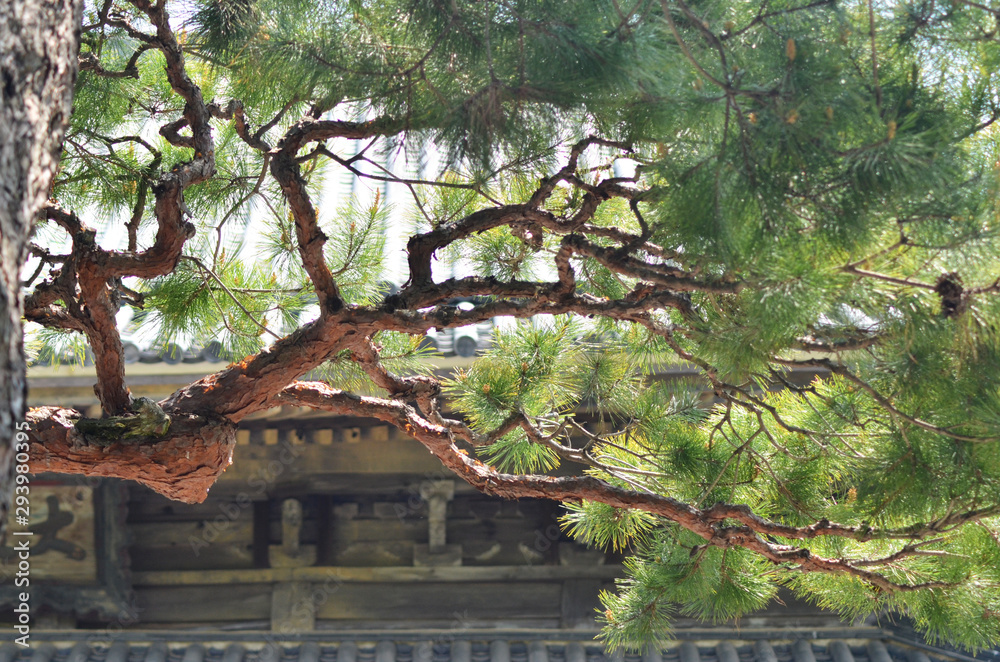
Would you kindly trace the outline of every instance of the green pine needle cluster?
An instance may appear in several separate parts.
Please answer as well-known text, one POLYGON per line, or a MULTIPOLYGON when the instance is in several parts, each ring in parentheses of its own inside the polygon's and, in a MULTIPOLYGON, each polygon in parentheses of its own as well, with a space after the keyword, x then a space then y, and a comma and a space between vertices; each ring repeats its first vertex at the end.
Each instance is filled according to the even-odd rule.
MULTIPOLYGON (((1000 643, 1000 106, 1000 49, 994 12, 955 3, 656 1, 613 3, 572 0, 448 1, 196 0, 175 6, 174 25, 190 77, 218 110, 212 120, 216 173, 184 190, 182 218, 197 229, 171 274, 108 284, 156 345, 197 346, 217 339, 233 362, 262 351, 317 319, 320 298, 304 267, 298 239, 303 224, 272 172, 287 131, 335 118, 371 128, 370 141, 344 137, 310 142, 292 157, 315 210, 325 264, 337 285, 342 326, 349 313, 379 362, 364 366, 344 341, 310 374, 346 391, 402 398, 413 375, 435 380, 423 334, 495 320, 492 345, 441 385, 443 411, 411 410, 445 428, 460 416, 482 443, 474 452, 493 469, 522 475, 577 471, 647 503, 628 510, 590 499, 570 504, 562 524, 580 542, 627 553, 626 578, 603 598, 606 642, 632 646, 668 636, 676 615, 728 621, 761 609, 782 589, 853 619, 874 614, 909 618, 928 637, 973 648, 1000 643), (748 508, 758 529, 734 517, 702 522, 718 536, 698 536, 656 510, 663 496, 707 514, 716 503, 748 508), (388 252, 395 233, 441 237, 430 257, 432 278, 387 276, 406 256, 388 252), (375 198, 327 199, 337 178, 355 177, 381 187, 375 198), (248 134, 221 116, 229 100, 240 100, 248 134), (385 184, 389 156, 406 162, 406 181, 385 184), (573 144, 597 136, 566 172, 573 144), (375 385, 373 371, 398 383, 396 392, 375 385), (821 523, 841 527, 837 535, 812 534, 821 523), (390 185, 410 198, 388 204, 390 185)), ((157 242, 156 197, 162 179, 194 157, 158 129, 185 116, 185 104, 166 79, 162 51, 122 28, 150 29, 145 13, 117 0, 113 20, 87 4, 81 54, 101 67, 82 70, 53 197, 98 229, 96 243, 111 251, 142 251, 157 242)), ((43 222, 33 238, 42 265, 28 289, 53 283, 69 260, 70 243, 56 222, 43 222)), ((87 354, 82 337, 47 328, 34 336, 42 360, 87 354)))

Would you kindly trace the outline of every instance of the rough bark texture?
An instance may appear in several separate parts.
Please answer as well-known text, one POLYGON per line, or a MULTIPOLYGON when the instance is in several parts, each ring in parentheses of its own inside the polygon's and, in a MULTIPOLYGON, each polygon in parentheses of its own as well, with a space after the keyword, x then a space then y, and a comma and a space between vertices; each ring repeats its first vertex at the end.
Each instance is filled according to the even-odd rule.
POLYGON ((33 408, 27 416, 32 428, 31 453, 33 472, 50 472, 114 477, 137 481, 170 498, 188 503, 200 503, 206 498, 209 489, 231 462, 236 440, 235 425, 194 416, 172 416, 169 436, 162 440, 140 439, 104 445, 89 442, 75 426, 80 417, 79 411, 54 407, 33 408))
MULTIPOLYGON (((5 342, 0 377, 1 396, 12 408, 0 412, 0 430, 7 431, 17 423, 24 406, 24 357, 18 342, 18 272, 32 215, 40 211, 69 235, 73 245, 70 255, 53 255, 45 246, 28 246, 41 265, 31 279, 46 274, 24 301, 25 317, 49 327, 84 333, 93 349, 98 383, 95 389, 105 414, 99 419, 82 419, 82 413, 58 407, 42 407, 29 413, 30 470, 134 479, 173 499, 199 503, 232 458, 236 426, 250 414, 283 404, 318 409, 338 415, 373 418, 392 425, 419 442, 449 470, 483 493, 505 498, 543 498, 567 502, 596 501, 620 509, 643 511, 674 523, 701 538, 690 546, 677 539, 699 566, 702 552, 711 547, 745 550, 771 563, 781 582, 802 572, 838 574, 868 588, 873 610, 884 603, 880 596, 907 591, 963 591, 974 584, 975 573, 960 581, 949 565, 925 573, 925 557, 956 556, 941 544, 958 527, 1000 515, 1000 504, 990 490, 989 476, 967 474, 968 483, 949 481, 951 485, 977 485, 970 495, 935 493, 919 517, 893 515, 874 529, 863 518, 893 502, 908 503, 898 490, 873 510, 878 498, 868 493, 858 462, 868 460, 868 448, 853 446, 877 438, 890 455, 875 454, 871 468, 880 470, 895 457, 897 433, 908 451, 890 469, 894 471, 909 459, 918 467, 917 452, 928 434, 959 443, 997 443, 994 423, 965 425, 962 409, 946 404, 944 413, 914 401, 911 394, 872 381, 838 356, 842 350, 868 348, 905 339, 887 325, 840 321, 828 323, 819 317, 789 311, 811 306, 808 296, 819 295, 821 306, 842 306, 861 312, 867 304, 854 301, 863 292, 871 293, 872 301, 892 301, 899 292, 865 289, 862 278, 937 293, 944 319, 972 312, 973 297, 1000 293, 1000 283, 964 286, 957 274, 945 274, 934 284, 892 274, 905 263, 903 250, 916 246, 895 211, 882 219, 882 210, 872 216, 871 234, 852 238, 859 250, 868 251, 899 230, 900 240, 865 257, 851 253, 852 262, 841 265, 842 241, 828 259, 816 260, 832 229, 841 227, 842 192, 858 187, 855 162, 848 153, 880 153, 897 130, 893 119, 887 140, 876 130, 874 143, 844 151, 822 141, 823 158, 838 164, 823 176, 795 165, 784 171, 757 164, 757 134, 749 127, 765 107, 794 124, 784 109, 789 99, 780 85, 766 95, 739 88, 737 70, 718 81, 695 61, 673 22, 675 15, 708 41, 720 58, 720 72, 732 71, 725 58, 728 47, 683 0, 663 4, 665 17, 679 48, 705 80, 726 92, 715 100, 727 104, 718 156, 698 151, 696 163, 667 154, 675 147, 648 141, 660 136, 637 134, 638 147, 590 136, 572 146, 562 168, 539 181, 530 192, 521 188, 521 174, 509 181, 501 174, 508 166, 530 174, 544 162, 512 160, 487 178, 506 190, 498 199, 477 175, 462 183, 447 176, 436 182, 400 178, 363 154, 382 139, 399 148, 421 121, 433 123, 426 129, 443 130, 444 114, 408 111, 409 105, 373 103, 372 108, 386 107, 387 115, 364 122, 322 120, 329 103, 295 95, 273 118, 252 130, 248 122, 266 120, 238 99, 207 100, 197 82, 200 66, 187 70, 184 55, 202 57, 211 51, 185 50, 183 34, 173 32, 164 2, 133 0, 105 3, 90 14, 95 22, 82 29, 91 54, 84 54, 88 76, 133 77, 142 52, 157 51, 174 98, 168 102, 160 98, 161 87, 149 87, 158 96, 152 106, 137 98, 133 104, 160 126, 160 135, 174 147, 166 157, 140 137, 85 135, 79 147, 75 135, 66 139, 87 158, 108 156, 113 145, 138 144, 154 157, 144 162, 142 180, 136 183, 134 203, 124 206, 130 214, 128 251, 102 248, 76 212, 59 207, 62 185, 55 186, 46 205, 59 140, 58 129, 68 111, 68 85, 57 94, 41 85, 58 70, 56 54, 72 67, 76 42, 63 38, 44 39, 37 28, 30 36, 22 23, 29 18, 55 23, 60 10, 71 33, 77 14, 54 0, 24 0, 14 8, 0 4, 0 131, 13 127, 11 142, 0 155, 0 230, 3 240, 0 273, 5 288, 0 294, 0 341, 5 342), (220 302, 228 296, 241 312, 239 320, 266 332, 264 320, 272 314, 243 304, 242 295, 267 303, 267 310, 298 314, 306 295, 296 267, 290 279, 271 275, 271 285, 259 286, 256 278, 226 277, 224 223, 255 195, 262 195, 278 221, 287 213, 288 241, 297 244, 299 261, 320 306, 319 318, 274 341, 266 348, 182 388, 159 403, 131 396, 125 376, 125 356, 115 317, 121 300, 142 308, 142 295, 130 288, 131 277, 147 280, 173 273, 182 258, 198 265, 198 292, 182 302, 180 290, 161 289, 193 314, 177 316, 182 328, 198 317, 203 324, 193 334, 205 338, 225 327, 228 333, 245 334, 220 302), (435 375, 395 375, 391 371, 394 343, 385 342, 378 333, 389 330, 415 336, 481 323, 497 317, 528 318, 567 313, 634 324, 651 334, 650 351, 627 370, 637 373, 664 350, 696 367, 719 403, 717 423, 673 409, 679 400, 664 390, 664 400, 650 410, 646 401, 618 412, 618 398, 635 396, 634 390, 598 395, 613 378, 620 384, 632 379, 604 371, 608 362, 618 361, 614 342, 608 355, 590 356, 590 347, 609 327, 597 326, 580 340, 594 384, 570 388, 570 398, 550 398, 551 413, 533 414, 533 382, 551 389, 562 388, 561 366, 548 378, 528 361, 553 363, 550 349, 524 347, 520 381, 513 379, 517 364, 498 369, 494 393, 489 382, 462 382, 454 389, 435 375), (429 227, 408 237, 405 281, 394 294, 362 300, 352 297, 355 261, 366 259, 355 251, 340 266, 341 229, 349 226, 354 248, 355 222, 340 218, 328 241, 309 187, 321 158, 336 161, 355 176, 407 186, 429 227), (468 448, 487 449, 513 432, 555 457, 584 466, 592 475, 562 476, 507 474, 473 457, 468 448), (384 398, 358 396, 323 383, 297 381, 333 360, 336 370, 348 365, 387 393, 384 398), (246 152, 220 140, 222 155, 217 174, 212 119, 233 123, 236 135, 262 160, 254 188, 245 189, 253 174, 233 176, 231 156, 242 160, 246 152), (475 266, 479 274, 443 279, 437 260, 453 248, 472 251, 499 264, 475 266), (121 66, 120 56, 101 64, 99 46, 108 34, 128 35, 139 47, 121 72, 104 65, 121 66), (830 373, 851 388, 842 394, 837 384, 829 395, 822 386, 787 379, 783 367, 830 373), (807 542, 823 535, 859 542, 881 541, 863 551, 845 545, 842 557, 823 557, 807 542), (679 423, 702 426, 707 452, 685 450, 700 445, 696 438, 650 438, 675 434, 654 420, 676 415, 679 423), (767 392, 772 387, 788 388, 817 416, 786 416, 767 392), (614 421, 620 430, 597 433, 575 419, 567 402, 595 407, 603 422, 614 421), (478 425, 450 418, 450 411, 466 412, 462 399, 449 411, 444 397, 462 398, 467 386, 469 398, 495 401, 481 408, 490 415, 468 417, 478 425), (414 189, 432 185, 469 192, 469 202, 459 209, 453 201, 438 205, 414 189), (191 221, 216 223, 215 252, 203 252, 200 242, 186 250, 197 229, 191 221), (151 246, 141 248, 137 229, 149 210, 147 195, 152 194, 157 236, 151 246), (342 158, 323 142, 335 138, 369 142, 351 158, 342 158), (218 205, 202 207, 199 195, 225 195, 239 191, 246 192, 224 215, 218 205), (827 485, 800 487, 798 467, 817 463, 813 476, 834 476, 827 485), (696 489, 689 504, 662 494, 688 478, 696 489), (749 195, 741 198, 730 222, 729 181, 760 199, 751 203, 749 195), (631 158, 639 164, 630 178, 615 175, 614 159, 631 158), (194 302, 203 294, 214 303, 221 317, 207 317, 194 302), (771 184, 755 184, 758 170, 771 182, 795 181, 777 195, 771 184), (741 134, 741 160, 728 161, 735 152, 727 141, 734 132, 741 134), (788 248, 790 261, 779 259, 773 273, 762 264, 788 248), (707 201, 712 194, 711 215, 691 214, 694 205, 707 201), (538 279, 530 275, 534 263, 552 260, 538 279), (753 100, 746 122, 738 97, 743 95, 753 100), (842 472, 863 483, 859 488, 838 476, 839 467, 850 467, 842 472), (819 274, 832 285, 816 286, 807 273, 819 274), (784 207, 772 228, 773 203, 784 207), (830 357, 788 354, 795 348, 830 357), (885 260, 893 273, 872 272, 885 260), (677 453, 689 455, 671 465, 675 442, 677 453), (674 192, 691 184, 694 197, 674 192), (912 446, 908 434, 911 429, 922 436, 912 446), (772 236, 777 243, 773 249, 760 242, 772 236), (718 497, 731 479, 730 497, 718 497), (289 112, 306 113, 300 120, 285 117, 289 112), (514 238, 510 244, 492 243, 499 237, 514 238), (735 503, 708 504, 716 498, 727 498, 735 503), (365 172, 367 165, 378 166, 380 175, 365 172), (497 425, 491 429, 478 427, 486 419, 497 425), (751 498, 759 512, 739 502, 751 498), (194 215, 185 203, 185 192, 193 202, 194 215), (650 212, 656 223, 648 224, 642 214, 650 212), (688 462, 701 465, 696 471, 682 466, 688 462), (705 254, 691 249, 704 241, 705 254), (752 482, 752 496, 741 490, 752 482), (885 544, 900 540, 899 550, 885 544), (46 44, 61 51, 45 53, 46 44), (760 258, 746 253, 753 246, 760 258), (782 463, 772 468, 771 456, 782 463), (800 489, 813 495, 799 498, 800 489), (705 226, 694 233, 694 222, 705 226), (296 296, 294 305, 284 296, 296 296)), ((955 378, 967 391, 957 387, 955 393, 987 393, 963 374, 966 364, 956 360, 955 378)), ((863 187, 852 204, 865 214, 873 205, 872 189, 863 187)), ((108 164, 109 172, 122 171, 124 181, 132 182, 137 171, 130 163, 108 164)), ((491 69, 490 104, 504 94, 491 69)), ((956 453, 955 475, 964 475, 973 466, 956 453)), ((466 111, 480 106, 482 94, 476 92, 463 103, 466 111)), ((946 476, 929 461, 918 470, 946 476)), ((268 41, 272 36, 262 29, 250 39, 268 41)), ((936 199, 927 209, 937 219, 941 208, 936 199)), ((772 15, 760 13, 742 32, 772 15)), ((889 366, 898 360, 889 346, 885 360, 889 366)), ((413 68, 422 70, 437 45, 413 68)), ((81 169, 75 181, 89 180, 93 175, 81 169)), ((225 93, 224 86, 210 85, 205 92, 225 93)), ((911 196, 911 188, 902 188, 892 195, 911 196)), ((67 161, 67 182, 76 164, 67 161)), ((686 137, 675 144, 686 150, 689 143, 686 137)), ((117 175, 105 180, 116 186, 117 175)), ((454 16, 446 32, 456 27, 454 16)), ((710 102, 700 93, 698 103, 710 102)), ((936 256, 920 269, 929 269, 936 256)), ((879 197, 891 191, 878 188, 879 197)), ((997 541, 996 531, 986 530, 997 541)))
POLYGON ((6 524, 13 467, 12 441, 16 425, 24 420, 26 401, 26 369, 21 326, 22 305, 20 272, 33 219, 45 201, 57 168, 64 128, 71 111, 73 89, 77 68, 77 56, 82 6, 82 0, 2 0, 0 4, 0 486, 0 536, 6 524))
MULTIPOLYGON (((665 495, 648 494, 618 487, 589 476, 556 477, 537 475, 513 475, 500 472, 469 455, 453 442, 460 435, 453 421, 440 425, 426 421, 411 407, 403 403, 353 395, 316 382, 299 382, 289 386, 276 398, 276 402, 320 409, 337 414, 363 414, 394 425, 421 443, 446 467, 483 493, 508 499, 539 498, 567 502, 597 501, 620 508, 642 510, 659 515, 702 537, 708 545, 746 548, 777 564, 790 563, 805 571, 849 574, 885 591, 907 591, 944 586, 945 582, 927 582, 916 584, 897 583, 878 573, 856 566, 842 558, 825 558, 811 553, 808 549, 778 543, 773 535, 802 540, 831 535, 862 541, 884 538, 914 540, 933 531, 934 525, 915 526, 899 531, 875 530, 869 527, 851 527, 823 520, 811 526, 793 527, 758 516, 747 506, 718 503, 709 508, 699 508, 665 495)), ((963 513, 953 521, 962 521, 983 515, 963 513)))

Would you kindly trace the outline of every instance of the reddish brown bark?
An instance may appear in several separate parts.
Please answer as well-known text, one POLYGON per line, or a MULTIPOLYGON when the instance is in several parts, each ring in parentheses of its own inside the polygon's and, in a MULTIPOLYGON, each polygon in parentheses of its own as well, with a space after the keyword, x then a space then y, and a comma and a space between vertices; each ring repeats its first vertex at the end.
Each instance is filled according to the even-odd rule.
POLYGON ((45 200, 57 167, 65 127, 71 111, 74 80, 76 76, 80 18, 83 4, 82 0, 15 0, 0 3, 0 487, 0 539, 6 526, 10 492, 13 488, 13 441, 17 426, 23 423, 27 388, 21 317, 23 308, 20 274, 33 221, 45 200))
POLYGON ((335 324, 326 319, 321 318, 277 342, 267 350, 234 364, 219 372, 203 378, 177 391, 164 401, 164 409, 221 417, 235 424, 250 414, 271 407, 273 398, 294 380, 320 365, 335 352, 348 347, 350 343, 362 341, 365 335, 364 328, 357 325, 339 323, 335 324))
POLYGON ((170 498, 188 503, 200 503, 206 498, 210 488, 231 462, 235 441, 236 426, 229 423, 192 416, 173 415, 169 436, 161 441, 129 443, 115 443, 105 446, 91 443, 74 427, 81 414, 74 410, 51 407, 30 409, 27 418, 32 427, 30 457, 31 473, 49 472, 113 477, 137 481, 170 498))
MULTIPOLYGON (((272 150, 265 135, 296 102, 292 101, 270 122, 251 135, 240 101, 208 105, 185 70, 183 51, 172 32, 163 4, 132 0, 156 31, 147 35, 103 11, 101 22, 124 30, 143 44, 121 75, 128 75, 142 50, 160 50, 170 86, 183 103, 159 132, 174 147, 191 151, 190 159, 155 177, 160 156, 147 168, 158 229, 154 246, 139 252, 136 232, 145 207, 145 188, 140 187, 129 229, 129 251, 103 251, 79 219, 50 205, 48 212, 73 238, 73 255, 50 259, 62 272, 37 288, 29 301, 28 317, 51 326, 85 332, 96 355, 99 397, 106 414, 122 414, 109 424, 116 434, 132 415, 120 339, 114 321, 123 276, 150 278, 172 273, 193 230, 184 201, 184 190, 216 175, 210 117, 235 121, 237 135, 265 156, 258 187, 269 172, 280 186, 294 220, 299 258, 319 297, 321 317, 261 352, 177 391, 161 404, 173 423, 163 439, 101 442, 77 429, 78 412, 53 406, 31 411, 31 470, 124 478, 138 481, 173 499, 199 503, 231 460, 237 424, 249 414, 285 403, 386 421, 423 444, 442 464, 482 492, 506 498, 534 497, 573 502, 589 500, 652 513, 701 536, 705 546, 742 547, 784 567, 816 572, 845 573, 888 592, 925 588, 942 584, 901 584, 861 566, 883 565, 915 552, 910 546, 884 559, 821 558, 804 549, 802 541, 827 534, 865 542, 879 537, 921 542, 941 527, 998 513, 1000 509, 970 510, 924 525, 884 532, 823 521, 799 528, 761 517, 744 505, 723 504, 702 508, 656 493, 609 470, 583 449, 563 446, 533 427, 529 416, 516 411, 489 433, 475 432, 461 422, 446 419, 437 400, 442 386, 436 377, 398 377, 385 369, 373 334, 385 330, 416 334, 477 323, 493 317, 570 313, 636 322, 661 335, 677 356, 701 367, 719 397, 759 414, 768 411, 785 430, 809 434, 779 420, 769 404, 745 387, 724 383, 711 365, 686 351, 677 339, 697 328, 699 311, 687 293, 738 294, 751 274, 718 273, 650 242, 654 235, 639 211, 643 196, 634 178, 601 178, 600 169, 578 172, 578 157, 592 144, 628 151, 628 146, 589 137, 572 147, 567 163, 518 205, 495 202, 460 218, 431 222, 433 228, 408 240, 409 281, 398 294, 374 305, 346 305, 324 254, 325 239, 299 163, 324 155, 338 160, 358 176, 364 174, 319 145, 309 156, 298 155, 308 144, 334 137, 358 139, 397 133, 413 124, 385 119, 361 123, 316 120, 318 111, 292 125, 272 150), (553 258, 557 282, 532 282, 477 276, 434 283, 432 264, 436 253, 480 233, 501 228, 508 231, 531 251, 548 251, 545 232, 560 245, 553 258), (459 445, 487 446, 516 427, 522 427, 531 442, 549 445, 565 460, 586 463, 608 479, 504 474, 465 453, 459 445), (360 397, 321 384, 293 382, 341 351, 390 395, 385 399, 360 397), (599 226, 598 207, 613 197, 627 200, 639 230, 599 226), (621 280, 622 288, 578 289, 576 270, 590 261, 601 264, 621 280), (563 184, 574 189, 573 202, 545 204, 563 184), (448 305, 456 296, 477 300, 470 310, 448 305)), ((888 398, 840 367, 824 366, 859 386, 889 413, 929 431, 970 440, 895 409, 888 398)), ((20 257, 10 260, 4 244, 0 314, 16 282, 20 257)), ((802 343, 814 351, 836 352, 843 341, 811 338, 802 343)), ((13 381, 14 396, 23 398, 23 385, 13 381)), ((0 315, 0 341, 10 324, 0 315)), ((878 277, 855 267, 847 270, 859 276, 878 277)), ((109 74, 90 58, 90 70, 109 74)))
POLYGON ((404 403, 357 396, 334 389, 324 383, 304 382, 290 385, 275 401, 340 413, 367 415, 392 424, 424 445, 444 466, 483 493, 508 499, 541 498, 565 502, 596 501, 620 508, 641 510, 661 516, 702 537, 708 545, 746 548, 777 564, 793 564, 805 571, 850 574, 888 592, 907 591, 948 585, 940 581, 917 584, 901 584, 859 566, 872 564, 813 555, 808 549, 766 540, 761 536, 778 536, 801 540, 826 535, 835 535, 858 540, 871 540, 877 537, 915 539, 931 530, 921 531, 914 527, 898 532, 876 532, 869 528, 849 527, 825 521, 806 527, 794 527, 770 521, 755 514, 747 506, 719 504, 707 509, 701 509, 668 496, 644 493, 618 487, 589 476, 558 477, 504 474, 474 458, 456 446, 454 433, 448 426, 429 422, 404 403))
POLYGON ((113 414, 127 410, 131 402, 131 396, 125 381, 125 365, 123 357, 123 347, 118 330, 116 317, 117 306, 113 304, 107 277, 92 258, 82 260, 79 266, 79 281, 81 297, 87 303, 88 321, 86 336, 97 359, 95 363, 97 374, 95 391, 106 414, 113 414))
MULTIPOLYGON (((72 258, 63 265, 62 274, 53 287, 52 297, 66 301, 71 313, 87 336, 94 354, 98 380, 95 390, 105 413, 111 415, 127 412, 132 401, 125 379, 123 348, 115 321, 117 306, 113 301, 111 286, 114 280, 123 276, 150 278, 167 274, 175 268, 187 240, 193 236, 195 227, 185 219, 184 189, 211 177, 215 173, 214 146, 209 121, 210 117, 199 88, 186 74, 183 52, 170 27, 167 12, 162 4, 153 5, 143 0, 135 0, 133 4, 148 15, 150 21, 156 28, 155 36, 134 32, 133 36, 160 50, 166 61, 166 74, 171 87, 185 102, 182 118, 168 125, 174 131, 163 134, 169 139, 172 134, 175 142, 194 150, 193 158, 162 174, 153 188, 158 229, 154 245, 143 252, 102 250, 93 242, 93 232, 83 226, 75 216, 51 206, 51 214, 71 234, 74 248, 72 258), (177 128, 190 127, 192 136, 176 136, 177 128)), ((28 314, 42 322, 50 320, 31 309, 28 314)))
POLYGON ((319 227, 316 210, 311 201, 296 158, 300 149, 307 143, 334 137, 361 139, 384 133, 389 126, 383 122, 371 122, 363 123, 332 121, 322 121, 306 118, 289 129, 273 154, 270 162, 271 172, 275 179, 279 183, 295 222, 295 228, 299 253, 304 267, 314 285, 323 313, 328 314, 340 310, 343 306, 339 291, 325 258, 324 249, 327 238, 319 227))

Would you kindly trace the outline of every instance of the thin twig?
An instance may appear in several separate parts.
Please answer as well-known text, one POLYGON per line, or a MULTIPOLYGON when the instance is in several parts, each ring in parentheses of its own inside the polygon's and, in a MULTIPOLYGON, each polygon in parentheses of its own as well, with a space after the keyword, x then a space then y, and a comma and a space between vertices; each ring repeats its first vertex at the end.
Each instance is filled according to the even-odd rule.
POLYGON ((263 331, 267 333, 276 339, 282 338, 272 331, 266 326, 257 320, 213 270, 206 265, 199 259, 193 256, 184 255, 180 258, 190 261, 194 263, 217 282, 231 299, 246 315, 249 319, 263 331))

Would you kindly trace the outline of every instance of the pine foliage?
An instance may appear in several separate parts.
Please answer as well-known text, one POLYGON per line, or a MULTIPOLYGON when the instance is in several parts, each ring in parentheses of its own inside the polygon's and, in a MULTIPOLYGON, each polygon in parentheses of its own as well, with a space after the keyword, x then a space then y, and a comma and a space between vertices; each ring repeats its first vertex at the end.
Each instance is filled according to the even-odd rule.
MULTIPOLYGON (((636 500, 634 508, 581 498, 568 502, 564 530, 583 543, 628 553, 627 578, 603 597, 604 638, 614 646, 665 638, 676 615, 726 621, 761 609, 782 589, 853 618, 906 616, 930 638, 973 648, 1000 644, 1000 273, 997 194, 1000 158, 997 12, 973 3, 941 3, 520 0, 482 2, 198 0, 168 4, 189 75, 219 109, 238 99, 259 147, 247 141, 232 118, 214 114, 215 175, 184 191, 185 216, 197 229, 172 273, 148 280, 125 279, 141 321, 165 344, 182 337, 219 341, 235 362, 327 317, 302 258, 299 212, 272 173, 283 141, 304 117, 372 127, 372 142, 335 137, 304 146, 295 163, 318 211, 324 263, 337 285, 343 309, 377 330, 367 337, 377 362, 340 347, 311 373, 346 391, 406 400, 430 373, 424 334, 504 317, 490 348, 440 386, 443 399, 468 428, 426 409, 427 423, 451 428, 485 464, 502 472, 531 475, 569 466, 636 500), (408 258, 386 249, 392 233, 451 237, 433 248, 434 281, 385 283, 391 266, 408 258), (396 179, 409 201, 323 199, 324 182, 345 174, 396 179), (390 153, 412 166, 435 149, 440 160, 411 178, 375 168, 390 153), (708 537, 666 513, 664 503, 690 506, 719 537, 708 537), (744 507, 755 520, 711 516, 715 503, 744 507), (697 374, 690 381, 658 381, 663 368, 682 366, 697 374), (511 213, 511 220, 473 227, 484 212, 511 213), (614 177, 626 158, 638 170, 614 177), (796 377, 809 369, 823 374, 804 383, 796 377), (469 311, 449 301, 461 289, 469 311)), ((114 2, 113 19, 90 3, 82 48, 105 72, 135 69, 128 77, 82 71, 54 198, 99 226, 98 243, 109 250, 135 251, 157 240, 157 178, 191 159, 191 150, 156 131, 186 111, 164 76, 164 54, 131 33, 152 31, 141 3, 114 2)), ((67 243, 51 221, 35 237, 49 251, 37 282, 56 278, 67 243)), ((46 352, 63 353, 46 331, 46 352)))

